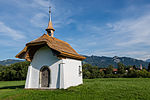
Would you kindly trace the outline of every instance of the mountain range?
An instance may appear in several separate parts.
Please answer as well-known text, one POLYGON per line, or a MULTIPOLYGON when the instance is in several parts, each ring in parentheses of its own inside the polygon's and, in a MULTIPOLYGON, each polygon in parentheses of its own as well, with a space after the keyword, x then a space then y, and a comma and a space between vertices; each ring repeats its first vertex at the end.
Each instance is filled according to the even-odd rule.
MULTIPOLYGON (((128 57, 118 57, 116 56, 112 57, 98 56, 92 56, 94 55, 90 56, 87 56, 83 55, 87 58, 82 62, 85 63, 92 64, 94 66, 98 66, 99 68, 103 68, 108 66, 110 65, 114 65, 112 66, 117 67, 117 63, 121 62, 122 63, 126 65, 136 65, 137 67, 141 65, 142 65, 142 66, 147 68, 148 64, 150 61, 150 59, 149 59, 145 61, 132 58, 128 57)), ((0 65, 9 65, 17 62, 21 62, 25 60, 8 59, 6 60, 0 61, 0 65)))
POLYGON ((147 59, 146 62, 150 62, 150 59, 147 59))
POLYGON ((121 57, 113 56, 115 57, 110 57, 100 56, 102 57, 98 56, 84 56, 87 58, 82 62, 84 63, 88 63, 93 65, 94 66, 98 66, 100 68, 108 67, 109 65, 113 65, 113 67, 117 67, 117 63, 121 62, 122 63, 125 65, 134 65, 138 67, 141 65, 142 65, 142 66, 147 68, 149 62, 148 62, 141 60, 136 59, 128 57, 121 57))
POLYGON ((0 65, 5 65, 5 66, 15 63, 19 62, 23 62, 25 60, 18 60, 12 59, 8 59, 6 60, 0 61, 0 65))

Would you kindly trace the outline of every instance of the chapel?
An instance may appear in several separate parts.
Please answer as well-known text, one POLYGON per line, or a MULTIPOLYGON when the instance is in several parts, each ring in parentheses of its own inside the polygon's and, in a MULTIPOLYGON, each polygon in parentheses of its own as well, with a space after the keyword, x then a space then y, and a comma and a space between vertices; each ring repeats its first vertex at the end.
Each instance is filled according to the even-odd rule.
POLYGON ((82 84, 83 84, 82 73, 82 60, 86 59, 85 58, 85 57, 80 55, 66 42, 61 40, 54 37, 54 33, 55 29, 53 27, 51 19, 51 10, 49 10, 49 18, 48 27, 46 28, 47 34, 44 33, 42 36, 26 44, 24 49, 16 55, 16 58, 25 59, 30 62, 31 62, 29 67, 28 68, 28 69, 25 86, 26 89, 67 89, 68 87, 75 86, 82 84))

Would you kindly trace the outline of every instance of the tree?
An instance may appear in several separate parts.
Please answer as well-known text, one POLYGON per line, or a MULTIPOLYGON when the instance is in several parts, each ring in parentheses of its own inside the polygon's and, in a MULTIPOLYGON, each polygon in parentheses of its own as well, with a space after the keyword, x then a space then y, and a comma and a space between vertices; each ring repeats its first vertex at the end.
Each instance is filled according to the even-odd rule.
POLYGON ((106 74, 112 74, 113 72, 113 66, 111 65, 109 65, 106 71, 106 74))
POLYGON ((98 74, 98 78, 103 78, 105 75, 104 71, 102 71, 100 72, 99 70, 98 74))
POLYGON ((30 63, 25 61, 26 62, 21 62, 9 65, 10 66, 3 66, 0 71, 0 81, 3 80, 1 81, 5 81, 20 80, 25 80, 26 79, 27 71, 28 67, 30 63))
POLYGON ((93 66, 89 64, 85 64, 82 66, 83 78, 89 79, 91 76, 91 72, 90 71, 92 67, 93 66))
POLYGON ((150 62, 148 65, 148 70, 150 73, 150 62))
POLYGON ((100 74, 99 68, 97 66, 93 66, 89 64, 84 64, 83 67, 83 78, 93 78, 91 79, 96 78, 98 78, 100 74))
POLYGON ((125 65, 121 63, 118 63, 118 73, 120 74, 124 74, 125 72, 125 65))
POLYGON ((100 70, 99 72, 99 70, 97 66, 94 66, 92 67, 90 73, 91 71, 91 78, 98 78, 100 70))
POLYGON ((83 78, 88 79, 92 78, 91 77, 91 73, 88 71, 86 71, 85 73, 84 71, 83 78))
POLYGON ((137 70, 138 68, 137 69, 136 65, 133 65, 133 69, 137 70))

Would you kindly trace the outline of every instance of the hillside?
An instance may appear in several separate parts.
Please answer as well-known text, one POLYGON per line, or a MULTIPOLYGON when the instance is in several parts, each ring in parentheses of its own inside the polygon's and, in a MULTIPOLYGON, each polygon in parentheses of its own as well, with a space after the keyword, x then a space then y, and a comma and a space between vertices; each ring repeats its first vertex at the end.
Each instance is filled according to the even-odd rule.
POLYGON ((101 56, 103 57, 97 56, 84 56, 87 57, 84 61, 83 63, 87 63, 91 64, 95 66, 98 66, 99 68, 106 67, 109 65, 114 65, 112 66, 117 67, 117 63, 121 62, 122 63, 126 65, 134 65, 138 66, 143 65, 141 66, 147 67, 148 66, 148 62, 142 61, 143 60, 138 60, 133 58, 127 57, 116 57, 118 56, 113 57, 109 57, 101 56))
POLYGON ((6 66, 11 64, 24 61, 25 60, 18 60, 12 59, 8 59, 6 60, 0 61, 0 65, 6 65, 6 66))

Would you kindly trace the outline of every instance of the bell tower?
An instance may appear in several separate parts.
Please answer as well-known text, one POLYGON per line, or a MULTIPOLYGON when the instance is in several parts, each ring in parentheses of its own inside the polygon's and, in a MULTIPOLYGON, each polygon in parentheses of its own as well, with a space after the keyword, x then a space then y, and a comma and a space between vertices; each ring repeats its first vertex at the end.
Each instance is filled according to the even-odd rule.
POLYGON ((48 26, 46 30, 48 35, 52 37, 54 37, 54 33, 55 29, 53 27, 51 17, 51 7, 49 7, 49 19, 48 26))

